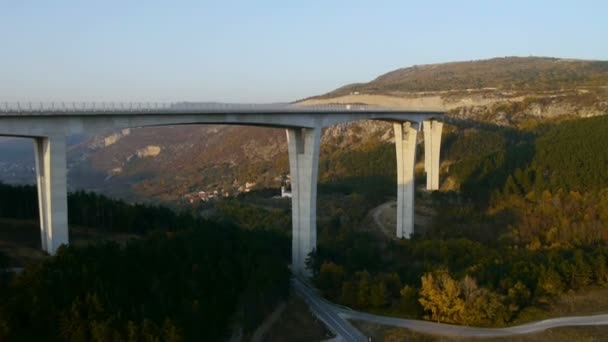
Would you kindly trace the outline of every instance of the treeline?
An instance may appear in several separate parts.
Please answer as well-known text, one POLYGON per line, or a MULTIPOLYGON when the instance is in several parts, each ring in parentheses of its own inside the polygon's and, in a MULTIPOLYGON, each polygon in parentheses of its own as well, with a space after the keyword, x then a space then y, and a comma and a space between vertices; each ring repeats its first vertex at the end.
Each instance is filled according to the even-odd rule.
POLYGON ((508 239, 513 245, 534 250, 541 248, 569 248, 608 243, 608 188, 601 191, 581 193, 573 191, 565 191, 559 190, 553 193, 546 190, 540 193, 532 192, 524 197, 512 195, 499 201, 493 209, 497 217, 504 216, 510 216, 512 221, 508 226, 508 239))
POLYGON ((599 117, 570 121, 562 123, 544 133, 535 142, 535 157, 530 164, 513 174, 513 180, 523 193, 535 189, 555 191, 560 189, 568 191, 593 191, 608 187, 608 178, 605 171, 608 166, 608 154, 606 150, 608 139, 606 132, 608 128, 608 116, 599 117))
POLYGON ((332 149, 326 148, 322 150, 319 165, 319 194, 340 193, 344 194, 359 193, 369 198, 370 202, 380 202, 387 196, 394 196, 396 189, 395 183, 397 170, 394 144, 379 143, 375 144, 368 144, 357 150, 343 149, 332 149))
POLYGON ((473 171, 463 183, 463 195, 475 199, 477 210, 489 209, 488 216, 492 225, 498 227, 507 227, 510 242, 519 246, 532 249, 545 248, 570 248, 608 242, 608 175, 605 170, 608 163, 608 154, 605 149, 608 144, 608 116, 562 122, 558 124, 541 126, 535 129, 536 139, 532 141, 524 141, 503 151, 496 152, 472 163, 464 162, 453 170, 461 170, 468 166, 473 171))
POLYGON ((249 332, 288 294, 290 272, 287 266, 290 254, 288 239, 281 235, 260 231, 244 231, 233 226, 200 222, 195 228, 174 232, 158 232, 145 239, 132 241, 124 247, 111 243, 92 245, 82 248, 62 247, 54 257, 39 265, 30 267, 10 281, 0 278, 0 341, 182 341, 221 340, 226 338, 233 323, 237 322, 249 332))
POLYGON ((36 186, 24 185, 26 186, 7 185, 0 182, 0 217, 23 219, 34 219, 38 218, 38 198, 36 186))
POLYGON ((212 213, 208 214, 218 221, 233 223, 245 229, 258 230, 271 230, 285 234, 291 232, 291 213, 290 206, 291 202, 288 198, 280 200, 272 198, 280 192, 275 189, 265 189, 260 191, 256 190, 238 197, 238 199, 234 198, 226 199, 213 203, 208 210, 212 213))
MULTIPOLYGON (((62 246, 56 255, 37 265, 31 265, 17 276, 3 270, 9 265, 7 257, 0 253, 0 341, 172 341, 221 340, 226 338, 235 322, 249 332, 288 294, 290 273, 288 266, 290 258, 290 242, 286 235, 264 229, 246 231, 232 224, 204 220, 188 213, 178 214, 166 208, 142 205, 132 205, 92 193, 76 192, 68 196, 70 223, 105 230, 146 233, 146 238, 130 241, 124 248, 115 243, 93 244, 84 247, 62 246)), ((14 187, 0 184, 0 216, 34 220, 38 213, 35 186, 14 187)))
POLYGON ((540 192, 547 190, 553 192, 561 190, 567 191, 592 192, 608 187, 608 177, 605 172, 608 162, 608 154, 604 151, 608 144, 608 116, 565 121, 551 125, 540 125, 528 131, 513 135, 507 128, 500 134, 494 136, 498 143, 488 144, 489 133, 474 133, 468 136, 458 138, 448 149, 447 155, 458 161, 450 167, 450 174, 457 178, 462 185, 462 190, 466 196, 478 199, 488 199, 492 196, 496 201, 503 195, 525 195, 531 191, 540 192), (478 152, 477 156, 468 156, 459 145, 463 145, 478 152), (487 146, 503 147, 494 151, 488 150, 487 146), (466 140, 474 140, 465 144, 466 140))
MULTIPOLYGON (((155 230, 172 230, 192 228, 198 223, 191 213, 177 213, 165 207, 140 204, 129 204, 123 201, 111 199, 95 193, 78 191, 68 194, 68 220, 70 225, 78 225, 118 232, 143 233, 155 230)), ((35 186, 13 186, 0 183, 0 217, 23 219, 38 219, 39 216, 37 190, 35 186)))

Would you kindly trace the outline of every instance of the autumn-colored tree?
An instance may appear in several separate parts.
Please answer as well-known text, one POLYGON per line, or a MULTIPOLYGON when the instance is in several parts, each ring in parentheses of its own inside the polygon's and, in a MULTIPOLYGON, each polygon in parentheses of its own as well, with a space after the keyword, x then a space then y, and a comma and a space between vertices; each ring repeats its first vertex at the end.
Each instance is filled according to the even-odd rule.
POLYGON ((431 273, 427 273, 421 277, 422 285, 420 291, 420 298, 419 300, 425 311, 430 312, 429 319, 442 322, 451 323, 457 323, 461 321, 462 313, 464 309, 464 302, 461 297, 461 288, 459 283, 451 277, 448 271, 444 269, 431 273))
POLYGON ((462 295, 464 302, 464 309, 462 310, 460 323, 471 325, 480 326, 501 325, 505 323, 508 318, 507 311, 501 296, 484 288, 478 287, 476 280, 468 275, 461 281, 462 295))

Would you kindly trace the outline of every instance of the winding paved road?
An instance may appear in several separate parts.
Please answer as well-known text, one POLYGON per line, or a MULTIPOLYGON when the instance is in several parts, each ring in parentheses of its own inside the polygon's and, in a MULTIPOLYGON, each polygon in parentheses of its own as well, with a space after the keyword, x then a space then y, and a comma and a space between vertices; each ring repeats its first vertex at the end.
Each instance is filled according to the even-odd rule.
POLYGON ((436 335, 467 337, 501 337, 526 334, 538 332, 557 327, 574 326, 608 325, 608 314, 604 314, 591 316, 579 316, 555 318, 506 328, 480 328, 430 322, 426 321, 404 319, 374 315, 366 313, 354 311, 338 307, 334 307, 340 317, 347 319, 358 320, 385 325, 406 328, 414 331, 436 335))
POLYGON ((359 331, 355 328, 344 318, 340 317, 334 305, 320 297, 316 292, 316 290, 301 280, 296 277, 292 277, 292 286, 301 297, 306 301, 316 317, 323 321, 330 330, 335 334, 338 340, 349 341, 368 341, 368 339, 359 331))
POLYGON ((356 320, 409 329, 416 332, 453 337, 502 337, 534 333, 557 327, 580 326, 608 325, 608 314, 554 318, 505 328, 481 328, 438 323, 424 321, 382 316, 356 311, 336 305, 322 298, 315 289, 302 280, 293 278, 292 283, 297 292, 306 300, 315 315, 325 323, 338 337, 346 341, 367 341, 366 337, 350 324, 347 320, 356 320))

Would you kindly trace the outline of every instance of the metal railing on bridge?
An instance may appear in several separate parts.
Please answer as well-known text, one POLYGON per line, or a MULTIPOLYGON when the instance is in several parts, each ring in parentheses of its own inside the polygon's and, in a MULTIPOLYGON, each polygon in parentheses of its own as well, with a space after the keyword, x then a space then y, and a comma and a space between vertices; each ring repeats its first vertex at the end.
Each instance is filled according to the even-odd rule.
POLYGON ((305 106, 286 103, 264 104, 242 104, 207 102, 0 102, 0 114, 20 114, 24 115, 41 114, 66 114, 70 113, 81 114, 106 114, 168 113, 198 112, 202 113, 227 112, 239 111, 244 112, 287 112, 327 112, 372 111, 403 112, 404 110, 359 104, 340 104, 305 106))

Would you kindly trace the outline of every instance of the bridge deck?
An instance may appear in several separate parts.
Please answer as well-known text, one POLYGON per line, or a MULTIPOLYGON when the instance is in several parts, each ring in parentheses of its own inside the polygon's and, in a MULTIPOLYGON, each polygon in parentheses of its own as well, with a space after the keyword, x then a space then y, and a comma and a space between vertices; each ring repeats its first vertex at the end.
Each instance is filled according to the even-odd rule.
POLYGON ((383 107, 360 104, 344 104, 307 106, 287 103, 267 104, 202 103, 196 102, 159 103, 155 102, 120 103, 116 102, 58 102, 54 103, 18 102, 2 102, 0 106, 0 116, 14 116, 91 115, 134 115, 141 114, 145 115, 156 114, 304 114, 350 114, 357 113, 384 114, 388 113, 442 115, 444 110, 434 110, 412 109, 383 107))

